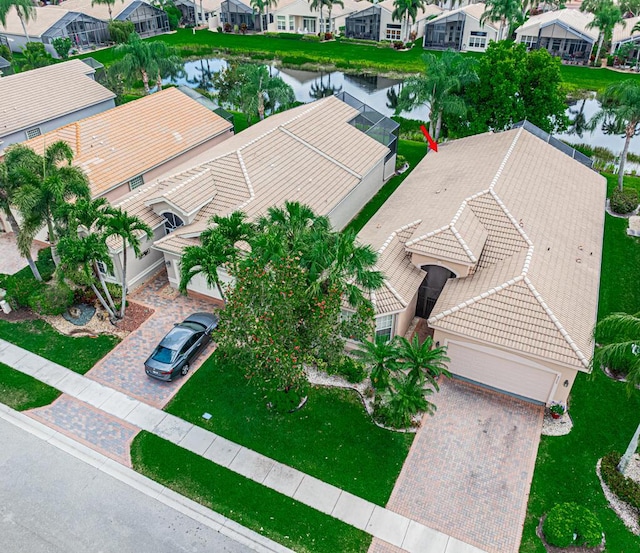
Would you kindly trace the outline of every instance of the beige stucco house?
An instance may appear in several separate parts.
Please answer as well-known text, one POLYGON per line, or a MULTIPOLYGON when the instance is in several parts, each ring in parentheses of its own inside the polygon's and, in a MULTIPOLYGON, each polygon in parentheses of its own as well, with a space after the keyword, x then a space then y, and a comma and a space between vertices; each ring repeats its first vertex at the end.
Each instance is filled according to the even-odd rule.
MULTIPOLYGON (((500 40, 500 23, 490 21, 480 22, 485 10, 485 3, 474 3, 444 12, 437 17, 426 21, 424 29, 423 47, 427 49, 451 49, 463 52, 469 51, 478 52, 484 52, 491 41, 500 40)), ((508 36, 508 27, 502 29, 502 37, 508 36)))
MULTIPOLYGON (((129 286, 135 286, 152 270, 165 266, 172 286, 178 287, 182 251, 186 246, 199 244, 199 235, 207 228, 212 214, 226 215, 241 209, 252 219, 264 214, 269 207, 296 200, 310 206, 318 213, 327 215, 335 228, 342 229, 395 171, 395 135, 388 133, 388 146, 367 135, 362 129, 367 123, 359 110, 335 97, 329 97, 270 117, 237 134, 208 151, 206 160, 169 178, 163 178, 133 191, 115 203, 130 214, 138 216, 154 229, 154 238, 141 246, 146 257, 132 261, 128 267, 129 286), (153 260, 153 266, 149 268, 147 260, 153 260)), ((189 286, 189 293, 218 298, 217 289, 208 287, 203 278, 196 277, 189 286)), ((113 241, 115 273, 114 280, 120 273, 120 254, 117 243, 113 241)), ((379 137, 385 132, 383 127, 370 124, 373 136, 379 137)), ((229 279, 221 272, 221 279, 229 279)))
POLYGON ((590 334, 596 321, 606 193, 606 179, 522 128, 495 134, 489 133, 453 141, 428 154, 359 234, 359 239, 379 250, 379 267, 386 275, 385 286, 372 296, 377 315, 377 335, 387 337, 405 334, 415 316, 427 319, 437 343, 448 346, 452 374, 543 404, 566 400, 578 372, 587 372, 593 348, 590 334))

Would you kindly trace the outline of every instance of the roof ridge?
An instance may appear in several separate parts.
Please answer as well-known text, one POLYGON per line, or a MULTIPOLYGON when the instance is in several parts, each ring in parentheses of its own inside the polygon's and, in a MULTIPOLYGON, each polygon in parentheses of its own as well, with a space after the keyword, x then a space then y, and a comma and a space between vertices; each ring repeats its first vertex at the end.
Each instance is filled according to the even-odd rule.
MULTIPOLYGON (((387 239, 379 249, 377 253, 380 255, 383 253, 390 244, 392 240, 396 237, 398 233, 408 229, 421 223, 422 221, 420 218, 410 223, 404 225, 398 229, 394 231, 389 235, 387 239)), ((409 243, 407 242, 405 246, 409 243)))
POLYGON ((494 189, 495 185, 500 177, 518 141, 518 140, 522 133, 524 127, 520 127, 514 138, 511 143, 501 163, 490 184, 489 189, 491 191, 494 189))
POLYGON ((547 304, 541 294, 537 290, 527 275, 524 276, 524 281, 536 300, 540 305, 569 346, 574 352, 578 358, 587 369, 589 368, 589 361, 571 337, 567 330, 564 327, 547 304))
POLYGON ((402 306, 406 308, 408 304, 408 303, 401 295, 392 285, 386 278, 382 280, 384 284, 387 288, 402 305, 402 306))
POLYGON ((237 206, 236 211, 243 209, 252 201, 255 199, 255 193, 245 163, 239 148, 235 153, 237 157, 247 186, 249 190, 250 197, 241 204, 237 206))

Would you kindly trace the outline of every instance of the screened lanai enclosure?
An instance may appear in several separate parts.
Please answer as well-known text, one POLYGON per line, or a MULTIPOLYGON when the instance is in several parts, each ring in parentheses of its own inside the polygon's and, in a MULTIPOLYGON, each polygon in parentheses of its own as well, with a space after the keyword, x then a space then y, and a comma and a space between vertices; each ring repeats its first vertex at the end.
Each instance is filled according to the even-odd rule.
POLYGON ((381 14, 381 7, 374 6, 348 16, 345 21, 345 33, 346 37, 351 38, 363 39, 376 41, 380 40, 381 14))
POLYGON ((465 12, 457 12, 447 16, 442 16, 431 22, 427 22, 425 26, 425 33, 423 47, 429 49, 452 49, 458 51, 462 50, 464 27, 466 16, 465 12))
POLYGON ((108 30, 107 22, 79 12, 68 12, 46 31, 42 35, 42 42, 46 44, 51 44, 55 38, 70 38, 74 47, 80 49, 84 49, 103 46, 109 44, 110 36, 108 30))
POLYGON ((152 36, 170 31, 169 23, 167 15, 164 11, 141 0, 136 0, 130 4, 120 13, 114 19, 124 21, 131 21, 134 25, 136 33, 142 37, 147 37, 152 36))
POLYGON ((221 3, 220 10, 220 19, 222 24, 224 25, 228 23, 233 27, 237 26, 240 28, 245 23, 247 30, 252 31, 256 29, 256 18, 253 9, 238 0, 225 0, 221 3))
POLYGON ((556 21, 545 26, 541 26, 538 36, 537 47, 547 49, 551 55, 558 56, 567 59, 582 59, 587 60, 591 52, 594 43, 593 39, 588 36, 583 34, 560 21, 556 21))

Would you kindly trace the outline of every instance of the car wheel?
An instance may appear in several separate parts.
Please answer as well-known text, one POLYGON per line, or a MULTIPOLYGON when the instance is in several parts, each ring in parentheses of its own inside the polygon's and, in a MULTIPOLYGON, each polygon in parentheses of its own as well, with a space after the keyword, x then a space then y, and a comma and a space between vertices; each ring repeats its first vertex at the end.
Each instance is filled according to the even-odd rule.
POLYGON ((183 376, 186 376, 190 368, 188 363, 181 368, 181 371, 180 371, 183 376))

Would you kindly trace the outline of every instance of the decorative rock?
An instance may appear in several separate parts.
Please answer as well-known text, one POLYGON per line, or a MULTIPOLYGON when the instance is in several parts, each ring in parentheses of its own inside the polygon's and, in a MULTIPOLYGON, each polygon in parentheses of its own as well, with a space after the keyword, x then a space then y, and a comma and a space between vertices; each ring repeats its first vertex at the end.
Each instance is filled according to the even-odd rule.
POLYGON ((86 304, 78 304, 72 306, 62 315, 65 320, 77 326, 83 326, 91 320, 96 311, 94 306, 86 304))
POLYGON ((630 217, 629 216, 627 234, 633 236, 640 236, 640 216, 635 215, 630 217))
POLYGON ((11 313, 12 309, 10 305, 4 300, 0 300, 0 307, 5 314, 7 314, 11 313))

